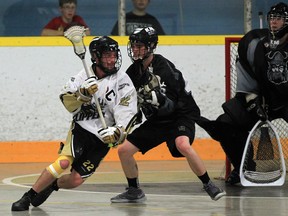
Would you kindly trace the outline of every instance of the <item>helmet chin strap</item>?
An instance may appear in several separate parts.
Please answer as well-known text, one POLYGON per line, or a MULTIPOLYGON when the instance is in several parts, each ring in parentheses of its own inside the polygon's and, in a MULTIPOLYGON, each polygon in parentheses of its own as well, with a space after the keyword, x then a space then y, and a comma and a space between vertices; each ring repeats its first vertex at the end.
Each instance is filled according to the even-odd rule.
POLYGON ((146 46, 147 50, 147 54, 146 52, 145 56, 142 57, 142 58, 138 56, 136 60, 133 56, 132 60, 133 58, 133 62, 140 61, 144 62, 152 53, 153 55, 154 50, 149 47, 146 46))
POLYGON ((288 31, 288 25, 285 26, 280 29, 276 31, 271 31, 270 29, 270 34, 271 40, 282 42, 283 42, 284 36, 287 35, 288 31))
POLYGON ((116 68, 115 68, 112 70, 108 70, 104 67, 103 66, 102 64, 97 64, 94 60, 93 66, 92 64, 92 68, 96 76, 96 67, 100 68, 103 72, 104 72, 105 76, 111 75, 117 72, 116 68))
POLYGON ((148 58, 147 53, 143 58, 139 57, 136 58, 136 60, 133 56, 133 62, 137 63, 142 62, 146 59, 148 58))
POLYGON ((152 55, 151 54, 144 59, 138 59, 134 61, 135 66, 136 64, 137 71, 135 75, 137 78, 137 79, 141 80, 140 83, 144 83, 148 80, 150 71, 149 69, 149 65, 151 65, 151 63, 152 62, 148 61, 148 58, 152 55), (147 63, 149 64, 144 64, 147 63))
POLYGON ((107 75, 111 75, 117 72, 116 68, 114 67, 113 69, 109 70, 102 65, 103 64, 98 64, 97 66, 107 75))
POLYGON ((145 62, 148 58, 149 56, 150 58, 150 55, 154 52, 148 51, 144 57, 142 58, 138 57, 136 60, 133 56, 133 62, 137 64, 142 63, 143 66, 145 62))

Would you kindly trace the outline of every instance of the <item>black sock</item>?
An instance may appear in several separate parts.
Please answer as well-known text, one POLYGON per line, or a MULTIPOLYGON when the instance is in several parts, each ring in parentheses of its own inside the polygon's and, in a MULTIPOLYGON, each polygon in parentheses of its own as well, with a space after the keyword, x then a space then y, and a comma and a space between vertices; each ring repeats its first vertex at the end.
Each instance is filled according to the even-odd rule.
POLYGON ((128 187, 140 188, 139 187, 139 185, 138 178, 127 178, 128 183, 128 187))
POLYGON ((210 180, 210 178, 207 172, 205 172, 202 176, 198 176, 198 177, 202 182, 204 184, 208 184, 208 183, 210 180))
POLYGON ((32 189, 34 188, 31 188, 27 193, 31 200, 38 194, 37 192, 32 189))

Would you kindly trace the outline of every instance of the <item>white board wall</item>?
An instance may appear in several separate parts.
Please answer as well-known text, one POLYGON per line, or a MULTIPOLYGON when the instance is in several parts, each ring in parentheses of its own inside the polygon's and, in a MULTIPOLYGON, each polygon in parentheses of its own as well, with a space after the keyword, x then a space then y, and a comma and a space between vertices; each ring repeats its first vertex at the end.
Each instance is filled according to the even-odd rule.
MULTIPOLYGON (((0 141, 33 141, 42 140, 46 141, 55 140, 64 140, 69 127, 71 116, 61 103, 59 97, 60 90, 70 76, 77 73, 82 67, 82 62, 73 52, 71 47, 50 47, 0 47, 0 57, 1 61, 0 74, 0 92, 1 98, 0 115, 0 141)), ((188 81, 196 101, 200 108, 203 115, 214 120, 222 112, 221 105, 225 101, 224 53, 224 45, 171 45, 169 46, 158 46, 156 52, 166 57, 175 64, 177 68, 181 70, 188 81)), ((122 56, 123 59, 122 70, 124 70, 130 65, 131 61, 127 55, 126 46, 121 46, 122 56)), ((209 137, 206 132, 197 127, 196 134, 196 138, 204 138, 209 137)), ((90 57, 87 51, 86 58, 87 63, 90 64, 90 57)))

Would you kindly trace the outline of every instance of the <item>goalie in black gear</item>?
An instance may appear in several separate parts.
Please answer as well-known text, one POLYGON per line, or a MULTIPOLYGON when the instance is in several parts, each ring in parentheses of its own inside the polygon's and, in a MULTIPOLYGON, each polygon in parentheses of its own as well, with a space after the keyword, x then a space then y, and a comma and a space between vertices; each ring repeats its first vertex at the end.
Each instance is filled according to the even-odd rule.
POLYGON ((161 55, 154 54, 158 41, 158 36, 156 32, 152 27, 136 29, 129 37, 128 50, 128 54, 133 63, 126 71, 129 76, 132 80, 138 94, 138 104, 139 108, 147 119, 140 126, 127 136, 127 140, 118 148, 118 152, 124 172, 126 176, 128 184, 128 190, 123 193, 110 199, 112 203, 133 202, 143 202, 146 198, 144 192, 139 188, 137 164, 133 156, 138 151, 144 154, 151 149, 166 141, 168 147, 173 157, 186 157, 191 168, 203 183, 206 191, 214 201, 225 195, 225 192, 217 187, 210 179, 206 170, 200 158, 191 146, 194 140, 195 132, 195 122, 199 117, 200 111, 193 97, 191 92, 188 88, 181 72, 176 68, 174 64, 161 55))
MULTIPOLYGON (((288 117, 288 55, 288 6, 281 2, 271 7, 267 15, 268 29, 256 29, 249 32, 243 37, 239 43, 238 50, 238 59, 236 63, 237 79, 236 96, 223 104, 224 114, 220 115, 215 121, 210 121, 202 117, 197 123, 201 126, 216 140, 220 142, 222 147, 234 168, 226 182, 233 185, 240 182, 239 170, 244 149, 248 133, 259 119, 264 120, 269 116, 269 120, 283 118, 287 123, 288 117)), ((251 160, 249 164, 251 170, 257 165, 251 160)))
POLYGON ((30 190, 23 195, 23 197, 12 205, 12 211, 24 211, 29 209, 30 204, 37 206, 41 205, 50 195, 53 191, 57 191, 60 188, 71 189, 79 186, 89 177, 94 173, 111 148, 107 144, 117 145, 122 143, 126 137, 126 133, 124 129, 132 118, 137 112, 137 94, 132 82, 128 75, 124 72, 119 71, 122 62, 120 50, 116 41, 109 37, 104 36, 94 38, 91 42, 89 47, 92 63, 90 70, 94 73, 94 76, 88 77, 84 69, 77 74, 71 77, 61 91, 60 98, 64 106, 72 115, 72 123, 65 144, 62 144, 59 153, 59 158, 45 169, 30 190), (95 104, 95 98, 99 100, 107 128, 103 128, 102 122, 95 104), (71 173, 63 175, 63 171, 71 167, 71 173), (95 94, 98 97, 91 97, 95 94))

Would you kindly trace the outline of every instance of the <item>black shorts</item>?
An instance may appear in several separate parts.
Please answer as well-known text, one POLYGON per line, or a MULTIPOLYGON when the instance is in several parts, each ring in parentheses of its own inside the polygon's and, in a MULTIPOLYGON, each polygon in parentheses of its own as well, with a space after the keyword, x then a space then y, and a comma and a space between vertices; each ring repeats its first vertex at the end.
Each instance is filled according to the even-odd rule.
POLYGON ((178 136, 184 135, 189 137, 190 145, 193 143, 195 135, 195 124, 190 122, 185 125, 185 122, 161 123, 156 123, 152 121, 146 121, 132 132, 132 133, 127 136, 127 140, 137 147, 142 154, 144 154, 151 149, 159 145, 165 141, 170 152, 173 157, 183 157, 183 155, 178 151, 176 147, 175 140, 178 136))
POLYGON ((92 175, 103 159, 107 154, 109 152, 110 148, 105 144, 95 135, 91 133, 84 129, 76 123, 72 130, 71 145, 71 150, 73 154, 74 160, 72 164, 72 168, 80 174, 82 178, 86 178, 92 175))

